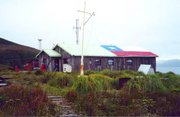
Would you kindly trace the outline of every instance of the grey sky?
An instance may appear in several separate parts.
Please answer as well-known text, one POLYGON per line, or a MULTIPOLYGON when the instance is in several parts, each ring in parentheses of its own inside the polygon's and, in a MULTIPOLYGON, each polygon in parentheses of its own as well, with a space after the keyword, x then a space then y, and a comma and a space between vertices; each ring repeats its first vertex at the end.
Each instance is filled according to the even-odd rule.
MULTIPOLYGON (((159 55, 159 59, 176 58, 180 58, 180 0, 87 0, 87 11, 92 12, 94 11, 96 15, 86 24, 85 28, 85 43, 86 45, 90 43, 94 44, 116 44, 124 46, 139 46, 143 48, 147 49, 159 55)), ((74 43, 75 45, 76 37, 75 33, 73 30, 73 26, 75 26, 75 19, 79 18, 82 23, 82 14, 77 12, 77 10, 82 10, 84 0, 0 0, 0 37, 2 37, 18 43, 33 47, 38 48, 38 43, 37 39, 39 38, 43 39, 43 48, 52 48, 54 43, 55 44, 62 42, 67 43, 74 43)), ((79 36, 81 37, 81 31, 79 36)))

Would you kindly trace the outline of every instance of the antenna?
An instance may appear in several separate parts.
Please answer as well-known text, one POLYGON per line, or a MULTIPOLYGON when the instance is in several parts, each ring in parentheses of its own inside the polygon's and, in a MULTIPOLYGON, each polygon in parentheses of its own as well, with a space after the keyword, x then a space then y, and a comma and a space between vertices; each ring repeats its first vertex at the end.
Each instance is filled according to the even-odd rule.
POLYGON ((39 50, 41 50, 41 45, 42 39, 38 39, 39 43, 39 50))
POLYGON ((76 19, 76 26, 74 27, 76 35, 76 43, 78 46, 79 42, 79 30, 81 29, 79 25, 79 19, 76 19))
POLYGON ((84 36, 85 28, 85 24, 89 21, 92 16, 96 16, 95 15, 94 11, 93 13, 90 13, 86 12, 86 1, 84 1, 84 10, 82 11, 79 10, 77 11, 83 13, 83 19, 82 32, 82 40, 81 53, 81 60, 80 71, 80 75, 83 76, 84 74, 84 57, 83 52, 84 44, 83 46, 84 40, 84 36), (87 20, 85 19, 85 15, 88 14, 89 16, 87 20))

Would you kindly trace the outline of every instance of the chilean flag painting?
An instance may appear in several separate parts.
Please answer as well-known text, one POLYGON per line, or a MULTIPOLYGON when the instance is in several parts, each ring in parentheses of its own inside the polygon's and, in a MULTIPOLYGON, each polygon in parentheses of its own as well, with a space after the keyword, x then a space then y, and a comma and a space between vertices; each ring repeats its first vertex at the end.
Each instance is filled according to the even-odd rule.
POLYGON ((107 50, 111 52, 116 51, 120 52, 118 51, 124 51, 122 49, 117 47, 118 46, 110 45, 102 45, 100 46, 107 50))
POLYGON ((113 53, 117 56, 122 57, 157 57, 159 56, 151 52, 144 50, 140 50, 133 48, 120 48, 114 45, 101 45, 101 47, 113 53))

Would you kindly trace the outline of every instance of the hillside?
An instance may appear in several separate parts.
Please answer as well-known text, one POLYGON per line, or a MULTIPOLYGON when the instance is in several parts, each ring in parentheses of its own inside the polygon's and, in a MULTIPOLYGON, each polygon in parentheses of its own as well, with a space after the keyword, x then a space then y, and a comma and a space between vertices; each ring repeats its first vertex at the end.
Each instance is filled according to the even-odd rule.
POLYGON ((0 38, 0 64, 2 65, 6 65, 12 67, 16 66, 16 65, 20 67, 21 67, 26 63, 32 60, 39 51, 39 50, 29 47, 14 43, 2 38, 0 38))
POLYGON ((165 60, 157 61, 157 66, 162 67, 180 67, 180 59, 171 59, 169 60, 165 60))

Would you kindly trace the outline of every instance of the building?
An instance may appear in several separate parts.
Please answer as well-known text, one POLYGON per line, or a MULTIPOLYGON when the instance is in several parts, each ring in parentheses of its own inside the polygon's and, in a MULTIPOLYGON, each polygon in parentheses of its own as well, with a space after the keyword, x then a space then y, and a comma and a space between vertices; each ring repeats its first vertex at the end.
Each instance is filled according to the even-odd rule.
MULTIPOLYGON (((94 45, 84 47, 83 53, 84 57, 84 69, 87 70, 101 70, 105 69, 116 70, 133 70, 137 71, 140 65, 142 64, 146 64, 151 65, 151 69, 152 67, 156 72, 156 59, 157 55, 151 52, 138 48, 127 48, 129 47, 123 48, 119 48, 118 46, 114 45, 98 45, 100 46, 94 45)), ((58 44, 51 50, 42 50, 36 57, 38 58, 40 67, 43 63, 45 65, 48 71, 67 71, 71 72, 71 71, 75 72, 79 72, 80 70, 81 50, 81 46, 79 45, 72 45, 58 44)))
POLYGON ((44 50, 43 50, 36 55, 37 60, 38 58, 39 64, 40 69, 42 66, 45 66, 45 69, 48 71, 59 71, 58 67, 59 69, 59 64, 58 64, 60 60, 61 62, 61 57, 60 53, 57 52, 53 50, 46 49, 44 50))

